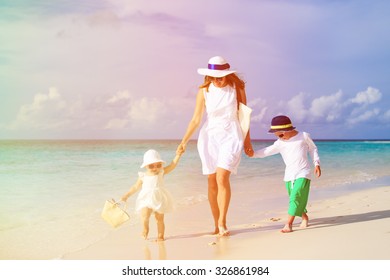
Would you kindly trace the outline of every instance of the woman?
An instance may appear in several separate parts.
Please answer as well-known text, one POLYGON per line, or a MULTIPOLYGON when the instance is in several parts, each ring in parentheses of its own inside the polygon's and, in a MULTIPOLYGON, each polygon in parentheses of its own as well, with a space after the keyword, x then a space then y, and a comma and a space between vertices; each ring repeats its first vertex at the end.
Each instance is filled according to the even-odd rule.
POLYGON ((204 68, 198 69, 198 73, 205 76, 204 81, 197 94, 195 110, 186 132, 177 150, 180 154, 185 151, 187 143, 202 121, 203 114, 205 109, 207 113, 207 120, 204 124, 199 133, 198 142, 197 146, 202 163, 202 168, 203 174, 208 176, 208 197, 214 221, 215 227, 214 233, 223 236, 229 235, 226 223, 226 218, 231 197, 230 178, 231 173, 236 174, 238 166, 240 162, 243 146, 245 146, 245 153, 249 156, 253 155, 249 131, 244 138, 239 124, 237 110, 239 102, 246 104, 245 83, 235 73, 236 71, 230 70, 230 65, 221 56, 215 56, 210 59, 208 63, 208 68, 204 68))

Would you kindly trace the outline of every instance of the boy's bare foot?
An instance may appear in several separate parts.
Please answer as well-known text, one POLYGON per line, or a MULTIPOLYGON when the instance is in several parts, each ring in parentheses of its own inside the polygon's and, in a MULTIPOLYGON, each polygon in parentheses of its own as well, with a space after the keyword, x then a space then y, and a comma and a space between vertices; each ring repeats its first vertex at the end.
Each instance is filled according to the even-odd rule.
POLYGON ((288 233, 293 232, 292 227, 291 225, 286 224, 282 230, 280 232, 284 233, 288 233))
POLYGON ((307 214, 305 213, 303 213, 302 216, 302 221, 300 225, 300 228, 307 228, 309 225, 309 218, 307 214))
POLYGON ((308 219, 303 219, 300 225, 300 228, 307 228, 309 226, 309 222, 308 219))

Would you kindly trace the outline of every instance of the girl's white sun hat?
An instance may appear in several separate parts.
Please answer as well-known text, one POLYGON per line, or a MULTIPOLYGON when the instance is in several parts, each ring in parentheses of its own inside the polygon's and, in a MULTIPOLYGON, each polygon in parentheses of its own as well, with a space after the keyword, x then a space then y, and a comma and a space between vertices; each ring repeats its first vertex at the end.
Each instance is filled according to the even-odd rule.
POLYGON ((162 160, 159 153, 155 150, 151 149, 146 152, 145 153, 143 158, 143 162, 141 166, 139 167, 143 168, 148 165, 153 163, 157 163, 162 162, 160 163, 164 163, 166 162, 162 160))
POLYGON ((219 56, 215 56, 211 58, 210 58, 208 62, 208 68, 200 68, 196 71, 201 75, 209 76, 218 78, 223 77, 236 72, 235 70, 230 70, 230 66, 223 57, 219 56))

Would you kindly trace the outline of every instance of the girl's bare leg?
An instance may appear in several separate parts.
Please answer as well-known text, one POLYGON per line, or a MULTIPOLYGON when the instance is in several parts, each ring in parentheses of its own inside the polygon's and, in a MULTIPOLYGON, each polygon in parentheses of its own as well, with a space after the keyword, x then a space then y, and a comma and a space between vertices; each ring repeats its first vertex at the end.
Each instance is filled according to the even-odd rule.
POLYGON ((217 168, 216 178, 218 187, 218 193, 217 198, 219 213, 218 226, 220 235, 228 235, 229 231, 227 230, 226 219, 230 202, 231 197, 230 176, 231 172, 227 170, 221 168, 217 168))
POLYGON ((156 241, 163 241, 165 240, 164 235, 165 229, 164 218, 164 214, 156 212, 155 214, 155 218, 157 223, 157 226, 158 236, 156 241))
POLYGON ((218 187, 216 178, 216 174, 214 173, 215 174, 210 174, 208 177, 208 198, 212 214, 214 221, 215 229, 213 233, 214 234, 219 234, 218 223, 220 212, 218 206, 217 195, 218 197, 218 187))
POLYGON ((143 227, 142 237, 146 240, 148 238, 149 230, 149 220, 152 213, 152 209, 146 207, 141 210, 141 216, 143 227))

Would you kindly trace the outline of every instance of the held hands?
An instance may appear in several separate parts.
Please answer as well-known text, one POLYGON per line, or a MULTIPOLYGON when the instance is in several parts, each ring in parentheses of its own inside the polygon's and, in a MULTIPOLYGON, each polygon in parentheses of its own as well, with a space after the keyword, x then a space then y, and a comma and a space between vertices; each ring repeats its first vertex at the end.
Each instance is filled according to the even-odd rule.
POLYGON ((180 143, 178 147, 177 146, 176 155, 182 156, 181 155, 185 152, 186 148, 186 144, 184 143, 180 143))
POLYGON ((250 142, 249 144, 245 144, 244 147, 245 154, 249 157, 253 157, 254 153, 253 148, 250 142))

